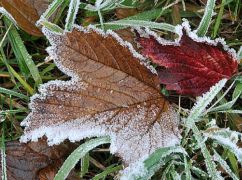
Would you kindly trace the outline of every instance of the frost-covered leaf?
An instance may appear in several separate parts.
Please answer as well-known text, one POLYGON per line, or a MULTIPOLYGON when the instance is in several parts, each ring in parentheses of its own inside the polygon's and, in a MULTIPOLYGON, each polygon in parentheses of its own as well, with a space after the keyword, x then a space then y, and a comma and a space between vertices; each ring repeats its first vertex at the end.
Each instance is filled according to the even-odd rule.
MULTIPOLYGON (((199 38, 187 25, 187 23, 183 23, 182 32, 180 35, 179 41, 175 42, 168 42, 156 36, 142 37, 138 37, 138 41, 142 48, 142 53, 150 58, 155 63, 163 67, 158 70, 159 77, 161 83, 165 84, 167 89, 177 91, 177 93, 198 96, 207 91, 212 86, 220 80, 225 78, 228 79, 237 71, 238 62, 236 59, 236 55, 235 51, 227 47, 222 39, 211 40, 207 37, 203 38, 199 38)), ((178 25, 176 29, 180 29, 178 25)))
POLYGON ((133 162, 142 157, 150 154, 160 147, 170 146, 179 142, 178 134, 178 119, 177 114, 171 106, 159 92, 159 83, 157 75, 151 72, 152 67, 142 65, 143 61, 140 61, 143 57, 135 51, 129 43, 123 41, 113 32, 109 31, 105 34, 100 30, 93 28, 84 28, 76 26, 72 32, 67 32, 62 35, 53 33, 44 28, 44 32, 52 45, 47 50, 60 70, 73 78, 69 81, 52 81, 40 87, 40 94, 33 96, 30 106, 32 111, 21 125, 26 125, 25 134, 21 139, 22 141, 35 140, 44 135, 48 138, 49 144, 57 144, 68 138, 72 141, 76 141, 88 137, 109 135, 111 138, 111 152, 119 155, 128 164, 133 162))
POLYGON ((48 7, 50 1, 48 0, 0 0, 0 4, 10 13, 17 22, 20 27, 31 35, 40 36, 42 35, 41 31, 35 26, 36 21, 38 20, 40 16, 48 7))
MULTIPOLYGON (((65 159, 71 152, 76 146, 71 143, 62 143, 61 145, 53 146, 51 147, 47 145, 46 141, 40 139, 39 142, 33 142, 26 144, 22 144, 17 141, 7 142, 6 145, 6 158, 7 178, 11 180, 23 180, 27 178, 31 180, 40 179, 53 179, 59 168, 65 159)), ((72 179, 78 176, 73 173, 68 176, 72 179)), ((1 177, 1 171, 0 174, 1 177)))

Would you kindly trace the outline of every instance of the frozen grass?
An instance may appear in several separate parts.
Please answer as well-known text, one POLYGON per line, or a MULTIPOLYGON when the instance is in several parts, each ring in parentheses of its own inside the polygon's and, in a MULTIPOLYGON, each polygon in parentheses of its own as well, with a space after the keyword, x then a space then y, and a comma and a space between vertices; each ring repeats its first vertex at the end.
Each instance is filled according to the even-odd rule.
MULTIPOLYGON (((209 16, 214 14, 211 10, 214 1, 210 1, 211 5, 209 9, 205 10, 205 4, 197 3, 194 1, 176 1, 164 0, 158 1, 146 0, 142 3, 134 3, 130 0, 117 4, 107 1, 107 7, 98 8, 95 11, 95 2, 92 6, 85 3, 80 3, 76 20, 75 18, 77 9, 74 5, 80 2, 72 0, 72 11, 68 14, 66 9, 59 18, 57 26, 47 21, 56 8, 61 5, 65 8, 65 1, 59 0, 54 0, 49 12, 43 15, 47 20, 44 19, 41 23, 54 31, 61 32, 61 28, 70 30, 73 23, 88 25, 90 23, 99 26, 101 25, 103 29, 121 29, 125 27, 130 26, 136 21, 145 25, 153 25, 160 22, 175 25, 182 22, 181 18, 186 18, 192 26, 192 29, 198 29, 200 37, 205 34, 210 37, 215 38, 220 36, 226 38, 228 45, 238 51, 242 43, 241 39, 242 35, 241 0, 236 0, 226 1, 224 0, 217 2, 214 9, 215 14, 208 29, 206 24, 211 18, 203 18, 203 22, 206 26, 199 25, 205 11, 209 16), (119 6, 137 9, 136 15, 130 15, 121 21, 117 17, 118 12, 117 10, 119 6)), ((1 14, 0 25, 0 88, 1 154, 5 158, 5 142, 17 139, 22 135, 22 129, 19 124, 26 116, 28 112, 28 102, 31 95, 35 93, 40 83, 55 79, 64 80, 69 79, 59 71, 53 62, 48 60, 44 61, 47 55, 45 49, 48 45, 47 39, 33 37, 16 28, 12 22, 1 14)), ((225 128, 230 127, 231 130, 238 130, 241 123, 241 118, 239 114, 233 113, 219 113, 215 111, 210 112, 202 115, 202 119, 196 125, 192 130, 199 134, 197 138, 191 131, 184 135, 182 142, 182 146, 186 151, 188 155, 174 154, 158 161, 160 170, 154 175, 157 179, 166 177, 168 179, 179 177, 181 173, 191 174, 196 177, 205 179, 209 176, 205 166, 206 160, 202 154, 205 151, 200 149, 197 142, 202 137, 203 129, 208 134, 207 129, 211 124, 211 119, 215 119, 219 128, 225 128)), ((104 178, 113 179, 117 172, 122 168, 120 160, 109 154, 109 145, 103 145, 83 157, 80 170, 83 178, 90 179, 100 179, 104 178)), ((207 147, 205 153, 213 154, 217 161, 220 163, 226 162, 224 169, 230 172, 223 171, 222 175, 227 176, 230 174, 237 178, 241 172, 241 166, 233 153, 226 146, 220 145, 215 145, 210 141, 206 141, 207 147)), ((242 76, 238 74, 234 85, 227 95, 223 99, 223 92, 217 95, 217 99, 221 99, 220 104, 224 104, 233 97, 237 97, 239 101, 233 102, 233 107, 223 110, 227 112, 239 112, 231 109, 242 110, 242 104, 241 95, 237 95, 242 92, 242 76)), ((168 92, 170 98, 178 108, 182 118, 188 117, 189 111, 196 100, 186 97, 180 97, 172 92, 168 92)), ((175 35, 163 29, 158 26, 154 26, 159 35, 167 39, 176 39, 175 35)), ((144 160, 148 164, 154 161, 144 160)), ((2 172, 7 171, 3 165, 2 172)), ((211 171, 214 171, 214 160, 211 171)), ((215 173, 214 176, 219 177, 220 175, 215 173)), ((226 85, 228 86, 232 83, 230 81, 226 85)), ((3 157, 3 164, 6 164, 3 157)), ((232 143, 230 147, 235 147, 232 143)), ((185 177, 189 179, 190 175, 185 177)), ((222 166, 217 166, 221 169, 222 166)))

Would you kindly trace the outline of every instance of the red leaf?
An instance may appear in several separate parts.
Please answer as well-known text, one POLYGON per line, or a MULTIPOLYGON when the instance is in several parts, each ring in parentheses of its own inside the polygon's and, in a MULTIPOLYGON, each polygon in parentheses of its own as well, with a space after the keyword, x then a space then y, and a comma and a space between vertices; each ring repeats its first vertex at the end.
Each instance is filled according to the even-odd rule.
POLYGON ((168 90, 175 90, 177 93, 189 95, 198 96, 205 92, 209 90, 209 88, 222 79, 225 78, 229 79, 237 70, 238 63, 234 57, 229 53, 223 49, 223 45, 219 43, 215 46, 216 40, 213 44, 206 42, 198 42, 189 37, 189 33, 183 31, 183 34, 178 44, 162 44, 155 39, 156 38, 150 36, 149 38, 139 37, 138 40, 142 48, 142 53, 147 56, 155 63, 166 68, 158 68, 159 79, 161 83, 165 84, 168 90))

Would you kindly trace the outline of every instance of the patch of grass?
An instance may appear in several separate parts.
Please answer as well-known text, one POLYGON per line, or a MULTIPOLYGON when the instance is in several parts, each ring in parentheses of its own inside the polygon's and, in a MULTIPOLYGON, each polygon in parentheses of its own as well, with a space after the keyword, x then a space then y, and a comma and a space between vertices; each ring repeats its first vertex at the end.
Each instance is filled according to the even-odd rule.
MULTIPOLYGON (((0 92, 1 148, 2 158, 5 154, 5 142, 17 139, 22 135, 22 129, 19 123, 25 118, 29 111, 27 105, 31 96, 36 93, 40 84, 55 79, 69 79, 59 71, 51 60, 44 61, 47 56, 45 49, 50 43, 43 37, 34 37, 29 35, 21 30, 17 30, 9 19, 1 15, 0 24, 0 92)), ((143 26, 149 26, 155 28, 157 32, 165 38, 169 39, 174 36, 165 30, 174 26, 165 26, 166 24, 175 25, 183 18, 188 19, 193 29, 197 28, 205 11, 203 1, 180 1, 162 0, 157 2, 152 0, 136 1, 127 0, 118 5, 112 3, 108 6, 102 7, 95 9, 87 8, 87 4, 81 3, 75 19, 75 11, 77 8, 74 1, 72 9, 68 15, 68 5, 65 1, 57 0, 52 9, 46 14, 46 18, 50 16, 62 2, 66 4, 62 12, 53 24, 48 21, 42 21, 40 23, 56 32, 61 32, 65 28, 69 31, 74 21, 79 24, 96 24, 105 29, 119 29, 137 23, 143 26), (135 9, 136 14, 128 16, 121 20, 118 18, 117 11, 122 4, 122 7, 135 9), (65 21, 67 14, 69 18, 66 24, 65 21)), ((235 114, 212 112, 202 115, 204 121, 199 122, 196 126, 191 126, 195 132, 195 137, 190 131, 186 133, 186 137, 183 142, 183 147, 189 155, 190 159, 180 155, 175 155, 169 159, 165 159, 165 163, 156 174, 154 178, 158 178, 165 177, 169 179, 175 178, 180 171, 184 171, 196 177, 206 177, 204 158, 201 153, 208 155, 211 160, 209 153, 213 153, 213 147, 214 143, 209 141, 207 148, 200 150, 197 143, 199 138, 202 142, 201 135, 213 118, 221 128, 225 128, 229 127, 233 130, 238 130, 241 122, 241 114, 235 114), (184 159, 179 162, 178 159, 184 159)), ((212 19, 211 23, 208 28, 207 36, 214 38, 219 37, 224 37, 228 43, 229 46, 237 50, 242 46, 242 4, 240 0, 222 0, 215 4, 215 10, 216 14, 212 19)), ((80 173, 83 178, 90 179, 113 179, 117 172, 122 168, 120 160, 108 153, 108 145, 103 145, 102 147, 90 152, 88 156, 84 156, 81 164, 80 173)), ((238 177, 242 173, 241 166, 235 156, 230 150, 225 148, 218 144, 217 151, 230 166, 233 174, 238 177)), ((181 117, 187 117, 191 108, 195 101, 193 98, 179 96, 169 91, 170 99, 178 106, 181 117)), ((232 89, 219 103, 224 104, 233 96, 233 92, 240 93, 242 81, 238 80, 232 88, 232 89)), ((241 96, 237 96, 238 100, 233 105, 233 109, 242 110, 242 105, 241 96)), ((200 30, 200 35, 203 35, 207 28, 200 30)), ((242 67, 240 63, 238 72, 242 72, 242 67)), ((216 98, 223 96, 224 92, 221 92, 216 98)), ((87 3, 94 5, 94 1, 88 1, 87 3)), ((222 172, 225 178, 228 174, 224 171, 222 172)), ((225 163, 221 159, 217 161, 225 163)), ((242 76, 238 74, 235 78, 242 76)), ((2 171, 5 172, 4 165, 2 171)), ((232 109, 231 106, 228 111, 232 109)))

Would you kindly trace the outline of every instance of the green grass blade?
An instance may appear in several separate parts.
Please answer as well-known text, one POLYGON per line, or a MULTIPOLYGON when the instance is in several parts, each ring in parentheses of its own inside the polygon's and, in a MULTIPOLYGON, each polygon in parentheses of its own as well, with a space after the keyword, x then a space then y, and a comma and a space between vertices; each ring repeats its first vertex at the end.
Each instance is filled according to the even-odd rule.
POLYGON ((226 154, 231 165, 231 167, 233 171, 236 175, 238 178, 239 176, 239 171, 240 173, 237 160, 235 156, 231 151, 227 150, 226 152, 228 152, 226 154))
POLYGON ((9 95, 15 96, 28 101, 29 99, 29 97, 23 94, 21 94, 12 90, 7 89, 0 87, 0 93, 3 93, 9 95))
POLYGON ((168 162, 168 164, 165 168, 162 173, 162 175, 161 179, 163 180, 164 179, 168 179, 165 177, 169 174, 170 170, 174 163, 172 160, 169 164, 168 162))
POLYGON ((241 96, 239 97, 242 98, 242 82, 237 82, 237 84, 236 85, 233 93, 232 96, 233 99, 237 97, 237 96, 241 96))
POLYGON ((7 167, 6 160, 6 156, 5 149, 6 151, 5 144, 5 122, 4 120, 2 126, 2 130, 1 145, 1 173, 2 177, 1 175, 2 180, 7 180, 7 167))
POLYGON ((154 9, 147 11, 142 12, 133 16, 128 17, 122 20, 142 20, 146 21, 158 18, 159 16, 167 14, 170 11, 168 10, 163 10, 163 8, 156 8, 158 9, 154 9))
MULTIPOLYGON (((42 83, 42 80, 37 67, 36 66, 31 57, 27 51, 24 44, 15 27, 13 25, 8 34, 9 39, 15 55, 18 62, 23 73, 23 74, 27 75, 30 73, 32 76, 37 85, 38 85, 42 83)), ((4 18, 4 22, 6 23, 7 27, 11 26, 12 23, 6 18, 4 18)))
POLYGON ((47 19, 51 17, 51 15, 53 15, 56 11, 63 3, 65 0, 54 0, 49 6, 47 10, 43 13, 42 17, 45 19, 47 19))
POLYGON ((174 164, 173 166, 171 166, 170 172, 172 179, 177 180, 181 180, 181 177, 175 170, 174 164))
MULTIPOLYGON (((164 10, 161 8, 156 8, 158 9, 154 9, 140 13, 133 16, 128 17, 121 20, 134 20, 149 21, 153 19, 157 19, 156 18, 166 14, 170 11, 168 10, 164 10)), ((121 29, 125 28, 125 26, 119 25, 110 25, 106 23, 104 23, 105 27, 105 29, 110 29, 114 30, 121 29)))
POLYGON ((48 20, 42 19, 38 22, 38 23, 42 25, 48 29, 53 32, 62 34, 64 31, 64 30, 57 25, 47 21, 48 20))
POLYGON ((211 90, 202 96, 204 97, 200 97, 196 104, 192 109, 188 117, 185 121, 186 127, 187 127, 186 131, 186 135, 189 132, 190 128, 192 129, 194 136, 198 144, 205 159, 205 163, 209 174, 211 178, 215 180, 220 179, 221 179, 221 177, 218 173, 216 169, 216 166, 212 159, 212 158, 204 142, 201 134, 199 130, 195 124, 195 122, 201 115, 203 111, 204 111, 208 104, 212 103, 211 102, 222 88, 223 88, 226 82, 225 78, 224 80, 222 80, 210 89, 211 90))
POLYGON ((239 115, 237 114, 242 114, 242 110, 228 110, 226 111, 217 111, 220 113, 227 113, 234 114, 239 115))
POLYGON ((138 179, 141 180, 146 180, 148 179, 162 166, 164 158, 169 156, 174 153, 181 153, 186 155, 187 154, 183 148, 179 146, 170 146, 172 147, 167 147, 161 148, 157 150, 153 153, 146 159, 142 162, 138 162, 137 165, 130 167, 129 171, 125 173, 121 176, 121 180, 127 180, 125 179, 134 180, 138 179), (137 167, 139 167, 139 170, 137 170, 137 167))
POLYGON ((214 107, 218 104, 221 103, 219 104, 223 104, 227 103, 227 99, 226 101, 225 97, 229 92, 234 85, 235 83, 235 81, 233 81, 229 87, 228 87, 224 93, 223 92, 219 92, 217 95, 217 99, 216 102, 213 103, 207 110, 204 114, 206 114, 214 107))
POLYGON ((81 0, 71 0, 70 3, 68 12, 66 20, 65 29, 69 31, 71 31, 72 28, 77 14, 78 12, 80 1, 81 0))
POLYGON ((84 177, 85 174, 88 173, 89 165, 89 161, 90 157, 88 152, 82 159, 81 157, 81 169, 80 176, 81 178, 84 177))
POLYGON ((4 48, 2 47, 4 42, 5 41, 8 34, 12 26, 13 25, 10 25, 4 35, 0 43, 0 48, 4 48))
POLYGON ((217 35, 221 21, 223 15, 224 9, 224 7, 226 0, 222 0, 221 6, 218 14, 217 17, 214 27, 212 35, 212 36, 214 39, 217 35))
POLYGON ((242 46, 240 46, 240 48, 237 54, 237 57, 238 61, 242 60, 242 46))
POLYGON ((185 155, 183 155, 184 159, 184 163, 185 169, 186 180, 191 180, 191 174, 190 167, 190 163, 189 165, 187 159, 185 155))
POLYGON ((27 112, 27 109, 18 109, 16 110, 8 110, 0 111, 0 115, 5 115, 18 113, 23 112, 27 112))
POLYGON ((10 70, 12 74, 13 74, 16 79, 18 79, 18 80, 23 86, 27 92, 31 95, 35 94, 34 93, 34 89, 20 76, 10 65, 10 70))
POLYGON ((213 12, 213 10, 215 6, 215 0, 208 0, 207 3, 206 8, 205 6, 205 11, 201 21, 196 31, 197 31, 197 35, 201 37, 206 35, 207 32, 212 18, 213 12))
POLYGON ((241 0, 236 0, 236 4, 234 9, 233 14, 235 16, 235 20, 236 22, 239 17, 239 12, 241 11, 239 11, 241 7, 241 0))
MULTIPOLYGON (((15 39, 15 34, 17 37, 17 30, 13 28, 12 27, 12 22, 6 18, 5 17, 3 18, 5 25, 6 23, 6 28, 9 28, 11 25, 11 27, 8 34, 8 38, 11 44, 11 46, 13 50, 16 57, 16 59, 22 74, 26 76, 29 74, 29 71, 27 66, 24 61, 24 57, 22 56, 22 52, 21 54, 19 47, 18 49, 18 45, 15 39)), ((23 42, 19 42, 22 44, 23 44, 23 42)))
POLYGON ((57 66, 53 63, 49 65, 41 71, 41 76, 43 76, 47 73, 54 69, 54 68, 57 66))
POLYGON ((193 172, 194 173, 201 176, 205 179, 207 178, 208 180, 208 174, 202 170, 194 166, 192 166, 191 169, 193 172))
POLYGON ((196 103, 190 112, 189 116, 185 119, 185 123, 187 128, 186 131, 186 135, 190 129, 189 127, 191 127, 196 120, 200 117, 207 106, 209 105, 219 92, 225 85, 225 83, 228 81, 225 79, 222 80, 217 83, 217 84, 210 88, 209 92, 208 92, 204 94, 200 97, 198 99, 196 103))
POLYGON ((165 23, 159 23, 147 21, 139 20, 118 20, 120 21, 116 21, 105 23, 105 25, 110 25, 128 27, 145 27, 158 29, 167 31, 171 32, 175 32, 175 26, 165 23))
POLYGON ((53 22, 54 24, 58 24, 59 20, 60 21, 65 10, 68 6, 69 5, 69 1, 67 0, 65 0, 64 3, 62 3, 60 7, 56 10, 56 14, 55 14, 53 22))
POLYGON ((234 174, 225 160, 214 150, 214 156, 213 156, 215 161, 219 162, 219 163, 222 167, 230 176, 230 178, 231 176, 233 180, 239 180, 239 178, 234 174))
POLYGON ((7 60, 6 59, 5 55, 3 51, 3 49, 1 46, 0 49, 1 54, 0 59, 7 68, 8 72, 9 76, 10 75, 11 80, 15 85, 16 83, 16 82, 13 74, 11 73, 10 66, 7 60))
POLYGON ((233 105, 234 105, 238 98, 239 98, 240 94, 238 94, 237 97, 236 97, 232 100, 230 101, 215 107, 211 108, 208 112, 210 112, 223 111, 231 109, 233 105))
POLYGON ((219 136, 211 136, 212 140, 213 139, 219 144, 232 152, 237 158, 239 163, 242 164, 242 149, 234 143, 232 143, 230 139, 219 136))
MULTIPOLYGON (((8 64, 4 53, 2 48, 0 48, 0 51, 2 55, 2 59, 4 63, 7 67, 8 70, 11 75, 12 76, 16 78, 23 86, 26 91, 31 95, 35 94, 34 93, 34 90, 20 75, 8 64)), ((13 77, 13 82, 16 83, 14 79, 13 77)))
POLYGON ((115 167, 112 165, 108 167, 103 171, 104 172, 97 174, 94 178, 93 176, 92 180, 96 180, 105 179, 106 177, 107 176, 112 173, 116 172, 123 169, 123 166, 122 165, 116 166, 115 167))
POLYGON ((194 134, 195 140, 196 138, 197 143, 200 148, 205 160, 205 162, 207 169, 209 175, 212 180, 218 180, 223 179, 218 172, 216 168, 216 166, 206 146, 206 144, 205 144, 203 139, 201 133, 195 124, 196 123, 193 123, 192 130, 194 134))
POLYGON ((83 157, 91 150, 96 147, 102 144, 105 144, 110 143, 110 138, 108 137, 98 137, 100 138, 93 139, 88 141, 81 145, 75 150, 71 153, 71 154, 66 160, 56 175, 54 179, 55 180, 64 180, 68 175, 78 161, 83 157))
POLYGON ((99 19, 101 26, 101 27, 104 31, 104 23, 102 13, 101 15, 101 10, 99 8, 98 13, 99 19))
MULTIPOLYGON (((204 178, 208 177, 208 175, 202 170, 195 166, 191 166, 190 164, 186 164, 190 167, 187 167, 194 172, 192 173, 195 173, 198 177, 201 176, 204 178)), ((185 163, 186 163, 184 159, 184 163, 177 161, 176 161, 173 163, 177 165, 184 166, 186 168, 185 165, 186 167, 185 163)), ((186 180, 188 179, 190 178, 186 178, 186 180)), ((186 170, 185 168, 185 173, 186 171, 186 170)))
POLYGON ((195 123, 199 118, 202 114, 206 107, 209 105, 219 92, 224 86, 227 80, 225 79, 224 79, 220 81, 215 85, 206 93, 201 97, 200 97, 192 109, 187 119, 185 119, 185 123, 186 127, 185 135, 186 137, 191 128, 192 129, 194 136, 198 144, 205 159, 205 162, 208 172, 212 179, 221 179, 221 177, 218 173, 216 169, 216 166, 212 159, 212 158, 203 140, 201 133, 195 124, 195 123))

